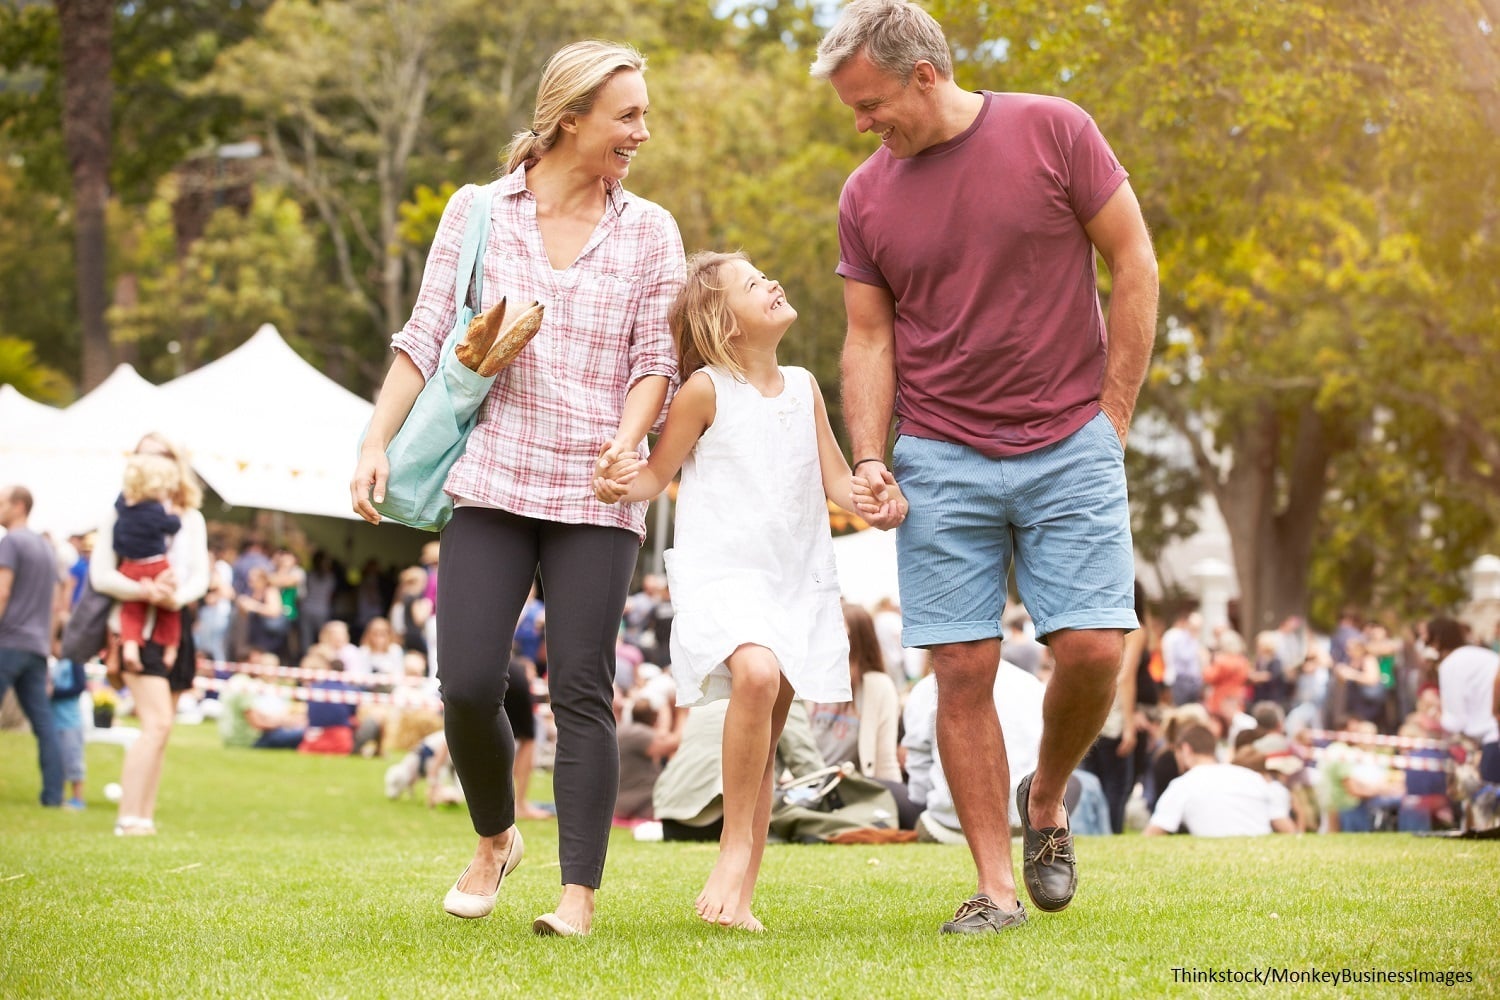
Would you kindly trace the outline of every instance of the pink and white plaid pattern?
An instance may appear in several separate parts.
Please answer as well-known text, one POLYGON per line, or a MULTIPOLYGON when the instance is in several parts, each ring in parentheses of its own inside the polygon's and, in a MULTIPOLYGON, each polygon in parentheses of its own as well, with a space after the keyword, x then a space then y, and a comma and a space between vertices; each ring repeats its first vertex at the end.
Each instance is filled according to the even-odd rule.
MULTIPOLYGON (((510 367, 501 372, 483 405, 465 452, 448 477, 444 490, 455 498, 539 519, 627 528, 644 539, 645 503, 605 505, 595 499, 591 484, 593 463, 600 448, 617 432, 627 390, 647 375, 676 376, 677 360, 668 324, 668 311, 685 277, 685 256, 676 223, 666 210, 613 184, 603 218, 574 264, 557 272, 550 265, 536 220, 536 200, 526 188, 523 167, 494 182, 490 233, 484 254, 484 309, 506 296, 511 303, 541 302, 546 308, 541 331, 510 367)), ((453 288, 472 192, 463 188, 449 201, 432 244, 411 319, 392 339, 392 349, 406 352, 429 379, 435 371, 443 341, 456 319, 453 288)))

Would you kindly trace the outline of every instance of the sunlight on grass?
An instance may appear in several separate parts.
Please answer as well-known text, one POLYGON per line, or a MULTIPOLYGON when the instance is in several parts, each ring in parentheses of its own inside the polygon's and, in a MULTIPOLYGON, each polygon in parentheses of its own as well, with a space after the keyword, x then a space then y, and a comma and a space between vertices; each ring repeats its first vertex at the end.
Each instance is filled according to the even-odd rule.
MULTIPOLYGON (((90 806, 80 815, 37 808, 34 742, 25 733, 0 736, 0 997, 434 997, 530 995, 607 997, 1228 996, 1265 992, 1262 986, 1173 983, 1172 967, 1464 970, 1475 976, 1470 985, 1300 985, 1272 987, 1296 996, 1493 996, 1500 990, 1500 961, 1494 949, 1500 845, 1387 835, 1231 840, 1092 838, 1080 841, 1081 888, 1077 903, 1062 915, 1033 912, 1028 926, 993 939, 942 939, 936 927, 973 888, 967 852, 933 845, 770 848, 755 910, 773 931, 762 937, 714 930, 695 919, 690 905, 714 861, 715 846, 639 843, 617 830, 593 936, 582 940, 538 939, 529 932, 532 918, 557 902, 556 824, 525 822, 527 854, 490 919, 462 922, 440 912, 441 897, 466 862, 473 840, 466 812, 385 800, 380 779, 389 761, 301 757, 287 751, 223 751, 211 725, 174 733, 153 838, 112 837, 113 810, 97 790, 119 774, 119 747, 89 746, 90 806)), ((546 800, 550 785, 541 774, 532 797, 546 800)))

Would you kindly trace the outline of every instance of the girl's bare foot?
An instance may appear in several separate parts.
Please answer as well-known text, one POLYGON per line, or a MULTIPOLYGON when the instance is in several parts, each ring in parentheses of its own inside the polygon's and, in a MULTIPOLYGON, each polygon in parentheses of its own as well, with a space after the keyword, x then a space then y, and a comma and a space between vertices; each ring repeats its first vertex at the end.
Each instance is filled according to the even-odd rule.
POLYGON ((125 641, 121 647, 121 658, 125 668, 132 672, 140 672, 143 668, 140 658, 139 644, 134 641, 125 641))
POLYGON ((529 802, 516 804, 515 814, 518 819, 537 820, 550 820, 555 818, 554 814, 540 808, 529 802))
POLYGON ((766 928, 750 911, 748 907, 743 907, 736 912, 734 921, 731 926, 735 929, 744 930, 757 933, 765 932, 766 928))
POLYGON ((704 888, 695 901, 695 909, 699 917, 707 922, 727 926, 734 924, 740 905, 740 895, 748 868, 750 854, 748 846, 742 849, 723 848, 704 888))

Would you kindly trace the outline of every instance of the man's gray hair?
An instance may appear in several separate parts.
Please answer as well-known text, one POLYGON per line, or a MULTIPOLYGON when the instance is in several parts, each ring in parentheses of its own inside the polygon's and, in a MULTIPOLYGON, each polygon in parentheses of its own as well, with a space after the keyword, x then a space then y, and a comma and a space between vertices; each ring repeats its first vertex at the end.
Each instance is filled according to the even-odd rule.
POLYGON ((837 22, 821 42, 810 71, 813 78, 826 79, 862 51, 876 68, 905 82, 909 80, 917 61, 928 61, 945 79, 953 78, 952 58, 941 26, 928 12, 907 0, 853 0, 841 13, 837 22))

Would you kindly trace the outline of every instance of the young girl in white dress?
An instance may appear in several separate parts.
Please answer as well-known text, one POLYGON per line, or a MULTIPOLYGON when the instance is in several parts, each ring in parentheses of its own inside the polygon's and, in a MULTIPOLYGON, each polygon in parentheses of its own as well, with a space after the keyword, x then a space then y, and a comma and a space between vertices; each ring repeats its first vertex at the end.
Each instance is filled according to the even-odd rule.
POLYGON ((851 699, 848 651, 825 498, 883 528, 904 519, 905 501, 889 477, 879 497, 851 472, 831 429, 820 389, 808 370, 777 365, 776 348, 797 315, 778 283, 765 277, 742 254, 700 253, 689 261, 687 280, 670 316, 683 378, 650 461, 608 448, 600 454, 595 491, 602 502, 650 500, 662 492, 681 468, 673 547, 665 557, 675 616, 669 646, 679 705, 693 705, 728 697, 722 752, 724 813, 720 855, 694 908, 702 919, 715 924, 763 931, 750 908, 770 818, 775 747, 793 698, 835 703, 851 699))

